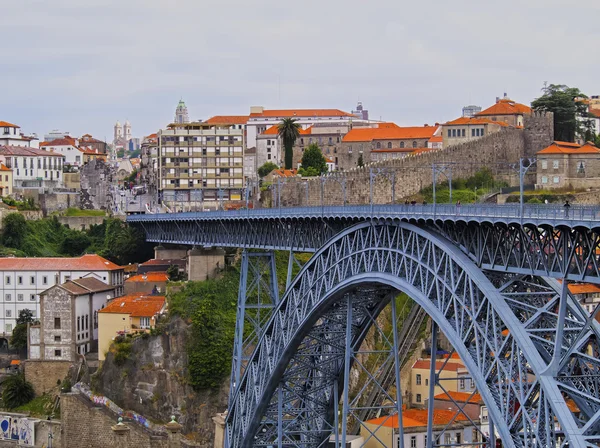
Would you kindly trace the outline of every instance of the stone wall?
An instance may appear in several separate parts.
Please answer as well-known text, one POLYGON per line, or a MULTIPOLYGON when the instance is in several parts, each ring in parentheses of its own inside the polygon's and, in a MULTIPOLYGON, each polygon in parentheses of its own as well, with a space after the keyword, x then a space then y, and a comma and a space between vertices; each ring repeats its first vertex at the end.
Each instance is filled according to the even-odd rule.
POLYGON ((525 151, 524 156, 530 157, 535 155, 539 151, 550 145, 554 139, 554 129, 553 112, 534 112, 530 115, 524 115, 524 129, 525 151))
POLYGON ((188 252, 187 265, 188 280, 195 281, 203 281, 214 278, 224 267, 225 263, 225 253, 221 248, 210 249, 194 248, 188 252))
POLYGON ((75 192, 51 192, 41 193, 36 189, 26 189, 22 191, 23 198, 32 198, 42 211, 45 216, 56 211, 60 211, 65 210, 70 207, 78 207, 79 203, 79 193, 75 192))
POLYGON ((84 230, 89 228, 93 225, 101 225, 106 218, 106 216, 59 216, 58 221, 62 224, 67 226, 72 229, 80 230, 84 230))
POLYGON ((25 378, 33 385, 36 395, 41 395, 57 387, 58 383, 67 377, 72 363, 68 361, 56 361, 28 360, 23 363, 25 378))
POLYGON ((115 175, 114 168, 107 163, 99 159, 93 159, 82 167, 80 171, 81 194, 80 199, 80 208, 85 209, 96 209, 109 210, 113 201, 113 194, 111 188, 112 182, 115 175))

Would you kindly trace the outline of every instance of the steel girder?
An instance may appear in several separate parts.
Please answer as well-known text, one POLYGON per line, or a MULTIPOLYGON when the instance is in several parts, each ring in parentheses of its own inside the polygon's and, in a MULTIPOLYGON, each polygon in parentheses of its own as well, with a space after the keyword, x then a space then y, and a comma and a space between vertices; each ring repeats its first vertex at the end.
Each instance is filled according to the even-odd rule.
POLYGON ((366 318, 382 308, 391 290, 404 291, 423 307, 451 341, 471 374, 505 446, 546 447, 567 444, 571 447, 596 446, 595 438, 600 431, 600 389, 597 385, 600 363, 593 356, 598 353, 597 326, 568 295, 556 293, 556 285, 534 277, 494 274, 489 278, 450 241, 408 223, 361 223, 344 231, 320 250, 304 267, 274 311, 249 361, 244 375, 232 400, 227 418, 226 441, 228 447, 245 447, 265 445, 316 447, 322 444, 335 426, 332 418, 339 399, 339 385, 345 385, 343 373, 348 371, 349 347, 354 350, 365 330, 366 318), (572 399, 578 409, 572 412, 567 405, 566 398, 572 399), (353 297, 351 314, 346 305, 348 295, 353 297), (350 326, 343 317, 352 316, 350 326))
POLYGON ((346 211, 338 216, 332 215, 321 218, 296 216, 275 218, 270 213, 263 217, 253 215, 248 217, 240 216, 228 218, 203 218, 201 214, 174 214, 167 218, 131 221, 144 229, 148 241, 166 243, 204 246, 235 247, 274 250, 292 250, 300 252, 314 252, 340 231, 359 222, 395 222, 407 221, 437 231, 456 244, 483 269, 514 273, 563 278, 573 281, 586 281, 600 284, 600 231, 596 228, 588 226, 569 227, 570 222, 561 222, 554 226, 543 220, 538 224, 531 220, 523 224, 516 220, 504 222, 480 221, 472 220, 466 216, 457 216, 453 219, 421 219, 417 216, 396 217, 392 214, 388 219, 384 213, 373 213, 373 219, 368 219, 357 213, 353 216, 349 211, 351 207, 342 208, 346 211))

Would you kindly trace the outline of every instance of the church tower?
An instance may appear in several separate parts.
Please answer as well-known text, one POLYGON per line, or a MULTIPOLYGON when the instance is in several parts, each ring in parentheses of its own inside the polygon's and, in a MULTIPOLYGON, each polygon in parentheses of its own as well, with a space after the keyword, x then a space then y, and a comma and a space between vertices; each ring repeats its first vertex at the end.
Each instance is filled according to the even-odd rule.
POLYGON ((115 143, 116 145, 117 142, 122 136, 123 129, 119 121, 118 120, 114 126, 114 136, 113 143, 115 143))
POLYGON ((176 109, 174 123, 190 123, 187 106, 185 104, 183 100, 180 100, 176 109))
POLYGON ((123 136, 126 142, 130 141, 132 137, 131 130, 131 125, 129 121, 127 120, 126 120, 123 126, 123 136))

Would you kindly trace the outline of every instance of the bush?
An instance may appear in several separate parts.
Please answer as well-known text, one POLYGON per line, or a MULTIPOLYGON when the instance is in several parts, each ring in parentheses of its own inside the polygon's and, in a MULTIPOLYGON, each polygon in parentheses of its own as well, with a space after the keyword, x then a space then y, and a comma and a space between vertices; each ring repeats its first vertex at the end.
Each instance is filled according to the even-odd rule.
POLYGON ((275 163, 271 162, 267 162, 260 167, 257 170, 259 177, 264 177, 274 170, 280 168, 275 163))
POLYGON ((128 341, 124 342, 117 342, 115 338, 114 351, 114 361, 115 365, 120 366, 124 365, 127 360, 128 360, 132 350, 132 342, 128 341))
POLYGON ((23 405, 34 399, 35 393, 32 385, 25 378, 24 373, 16 373, 18 374, 8 376, 2 383, 2 398, 5 408, 12 409, 23 405))

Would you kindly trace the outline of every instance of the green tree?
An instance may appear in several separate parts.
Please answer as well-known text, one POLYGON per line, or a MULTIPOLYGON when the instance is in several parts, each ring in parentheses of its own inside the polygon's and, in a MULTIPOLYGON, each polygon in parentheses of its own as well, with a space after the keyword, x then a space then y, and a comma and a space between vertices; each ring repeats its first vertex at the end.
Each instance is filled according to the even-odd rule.
POLYGON ((28 231, 27 223, 23 215, 16 213, 10 213, 4 217, 3 222, 2 242, 4 246, 20 249, 28 231))
POLYGON ((36 396, 32 385, 25 378, 24 373, 16 373, 18 374, 11 375, 4 379, 2 383, 2 398, 4 406, 9 409, 13 409, 29 402, 36 396))
POLYGON ((124 153, 125 153, 124 149, 120 148, 122 149, 117 150, 117 156, 118 158, 122 158, 124 157, 124 153))
POLYGON ((321 150, 316 143, 311 143, 308 147, 304 152, 302 157, 301 164, 303 169, 306 170, 312 168, 318 173, 317 175, 327 172, 327 165, 326 160, 321 151, 321 150))
POLYGON ((258 173, 258 174, 261 178, 264 177, 270 173, 274 170, 279 168, 275 163, 271 162, 267 162, 257 169, 258 173))
POLYGON ((358 167, 363 167, 364 165, 363 157, 362 152, 359 156, 357 163, 358 167))
POLYGON ((178 266, 174 265, 170 265, 166 272, 168 276, 170 281, 177 281, 184 280, 184 276, 183 275, 180 271, 178 266))
POLYGON ((319 176, 321 173, 314 168, 312 167, 305 169, 301 167, 298 171, 298 174, 303 177, 312 177, 319 176))
POLYGON ((15 327, 10 338, 10 346, 16 349, 21 350, 26 349, 28 345, 27 324, 19 324, 15 326, 15 327))
POLYGON ((33 315, 33 312, 28 309, 24 309, 20 311, 16 321, 17 325, 22 324, 34 323, 33 315))
POLYGON ((123 265, 135 262, 141 259, 147 259, 152 258, 152 245, 146 243, 143 233, 136 228, 129 226, 125 223, 117 219, 106 219, 104 243, 100 255, 118 264, 123 265))
POLYGON ((86 250, 90 246, 91 242, 90 238, 85 233, 78 231, 73 230, 68 232, 62 241, 60 251, 64 254, 70 256, 77 256, 83 254, 86 250))
POLYGON ((595 145, 598 147, 600 147, 600 134, 596 136, 595 141, 595 145))
POLYGON ((300 134, 300 126, 294 118, 284 118, 278 127, 278 135, 281 137, 285 151, 285 169, 292 169, 293 161, 293 147, 300 134))
POLYGON ((558 141, 574 142, 577 137, 587 140, 591 139, 593 134, 593 123, 590 116, 586 102, 581 100, 588 98, 577 88, 572 88, 565 85, 560 85, 550 84, 542 89, 543 95, 532 102, 532 106, 535 111, 553 112, 554 116, 554 139, 558 141))

